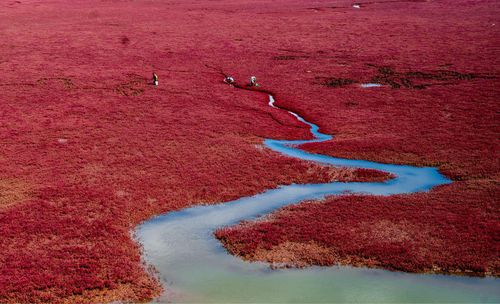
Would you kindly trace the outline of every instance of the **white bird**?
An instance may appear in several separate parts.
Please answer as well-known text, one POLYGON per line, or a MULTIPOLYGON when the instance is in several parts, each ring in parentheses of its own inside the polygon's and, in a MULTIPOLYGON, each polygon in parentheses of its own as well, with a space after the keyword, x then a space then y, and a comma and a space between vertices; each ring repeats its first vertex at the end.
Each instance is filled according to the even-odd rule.
POLYGON ((354 8, 359 9, 362 7, 358 4, 354 4, 353 7, 354 8))

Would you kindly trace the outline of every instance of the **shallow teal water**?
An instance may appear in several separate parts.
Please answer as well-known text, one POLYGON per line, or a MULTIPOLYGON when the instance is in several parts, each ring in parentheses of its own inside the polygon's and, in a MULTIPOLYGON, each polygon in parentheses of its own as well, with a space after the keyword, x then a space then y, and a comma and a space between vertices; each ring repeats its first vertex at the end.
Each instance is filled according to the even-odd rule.
MULTIPOLYGON (((136 227, 136 239, 143 245, 145 261, 156 268, 167 291, 157 301, 164 302, 267 303, 297 302, 301 303, 366 302, 500 302, 500 283, 498 279, 437 275, 412 274, 374 269, 343 267, 313 267, 305 269, 293 269, 271 270, 267 264, 246 262, 228 254, 212 234, 215 229, 266 214, 284 206, 306 200, 323 198, 327 195, 341 194, 346 192, 385 195, 426 191, 435 186, 450 183, 436 168, 424 168, 378 163, 361 160, 350 160, 308 153, 296 148, 299 144, 330 140, 332 136, 319 132, 319 127, 306 121, 295 113, 289 113, 310 127, 315 139, 291 141, 268 139, 263 143, 269 148, 288 156, 330 165, 374 169, 392 173, 397 178, 381 183, 345 183, 337 182, 322 184, 290 185, 267 191, 260 194, 213 206, 199 206, 158 216, 136 227)), ((282 110, 274 106, 274 99, 270 95, 269 104, 275 112, 282 110)))

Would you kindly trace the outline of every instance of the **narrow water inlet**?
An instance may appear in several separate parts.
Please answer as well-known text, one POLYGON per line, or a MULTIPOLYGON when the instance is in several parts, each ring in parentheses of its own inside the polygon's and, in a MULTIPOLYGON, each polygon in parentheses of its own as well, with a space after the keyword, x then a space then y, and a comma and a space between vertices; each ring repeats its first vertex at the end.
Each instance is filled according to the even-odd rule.
MULTIPOLYGON (((158 216, 138 226, 136 230, 136 238, 143 246, 145 262, 156 268, 166 291, 157 301, 226 303, 231 302, 403 302, 500 302, 500 281, 493 278, 477 278, 454 276, 413 274, 373 269, 346 267, 312 267, 304 269, 291 269, 271 270, 266 263, 250 263, 228 254, 212 234, 217 228, 235 224, 242 220, 251 220, 258 216, 269 213, 281 207, 307 200, 323 198, 328 195, 338 195, 347 191, 360 194, 386 195, 427 191, 435 186, 452 183, 435 168, 385 164, 361 160, 344 159, 306 152, 296 147, 301 144, 331 140, 332 136, 320 132, 318 126, 306 121, 294 112, 288 112, 309 126, 314 140, 286 140, 266 139, 263 144, 270 149, 288 156, 319 163, 337 166, 374 169, 394 174, 395 178, 385 182, 337 182, 318 184, 298 184, 283 186, 252 196, 217 205, 194 207, 158 216)), ((274 112, 283 110, 274 105, 274 98, 269 95, 269 105, 274 112)))
POLYGON ((367 88, 382 87, 383 85, 379 83, 364 83, 359 85, 363 88, 367 88))

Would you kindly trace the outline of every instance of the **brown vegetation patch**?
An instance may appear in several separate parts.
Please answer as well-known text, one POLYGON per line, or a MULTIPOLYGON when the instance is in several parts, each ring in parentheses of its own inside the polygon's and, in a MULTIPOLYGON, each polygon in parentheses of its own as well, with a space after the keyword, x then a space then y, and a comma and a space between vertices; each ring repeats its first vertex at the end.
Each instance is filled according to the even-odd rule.
POLYGON ((114 288, 94 289, 85 291, 81 294, 70 297, 63 300, 62 303, 68 304, 77 303, 104 303, 115 302, 122 303, 123 299, 128 299, 129 302, 140 303, 144 302, 144 297, 153 298, 162 291, 162 289, 157 282, 147 277, 143 277, 135 283, 120 283, 114 288))
POLYGON ((15 179, 0 179, 0 210, 5 208, 16 204, 26 200, 30 198, 32 190, 31 186, 27 183, 23 181, 15 179))
POLYGON ((146 83, 146 79, 143 77, 139 75, 129 75, 130 79, 128 82, 120 84, 115 87, 115 92, 120 95, 127 96, 137 96, 143 94, 145 90, 146 83))
POLYGON ((275 268, 286 267, 305 267, 309 265, 328 265, 325 261, 325 257, 335 257, 330 260, 338 260, 338 254, 336 254, 330 249, 322 246, 314 242, 303 243, 287 241, 276 246, 269 250, 264 249, 262 248, 256 251, 252 258, 255 260, 266 261, 272 263, 271 267, 275 268))
POLYGON ((370 223, 366 230, 359 232, 367 239, 373 239, 382 242, 390 243, 393 242, 399 242, 410 241, 412 238, 410 231, 415 231, 415 227, 406 227, 412 225, 404 221, 399 222, 395 222, 386 220, 382 220, 375 223, 370 223))
POLYGON ((75 88, 75 86, 71 78, 65 77, 44 77, 38 79, 35 84, 38 86, 49 87, 54 88, 54 87, 62 85, 65 90, 70 90, 75 88))

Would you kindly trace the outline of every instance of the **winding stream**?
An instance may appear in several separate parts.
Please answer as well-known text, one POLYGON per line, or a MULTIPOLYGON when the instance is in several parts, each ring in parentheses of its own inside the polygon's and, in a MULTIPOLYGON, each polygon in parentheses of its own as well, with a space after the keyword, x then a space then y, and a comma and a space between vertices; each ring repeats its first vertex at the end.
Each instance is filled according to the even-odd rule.
MULTIPOLYGON (((264 143, 270 149, 288 156, 330 165, 374 169, 391 173, 397 177, 386 182, 336 182, 321 184, 295 184, 266 191, 256 195, 217 205, 199 206, 165 214, 154 218, 136 227, 136 238, 143 245, 145 262, 156 267, 166 291, 157 301, 174 302, 211 302, 216 303, 267 302, 419 302, 500 302, 500 281, 493 278, 476 278, 457 276, 412 274, 374 269, 346 267, 312 267, 304 269, 291 269, 271 270, 266 263, 250 263, 228 254, 213 234, 217 228, 235 224, 242 220, 248 220, 271 212, 281 207, 299 202, 347 192, 363 194, 386 195, 426 191, 435 186, 450 183, 436 168, 383 164, 369 161, 344 159, 305 152, 297 148, 299 144, 331 140, 332 136, 320 133, 318 127, 294 113, 288 112, 310 127, 314 140, 282 140, 266 139, 264 143)), ((269 105, 275 110, 283 110, 275 106, 273 97, 269 95, 269 105)))

